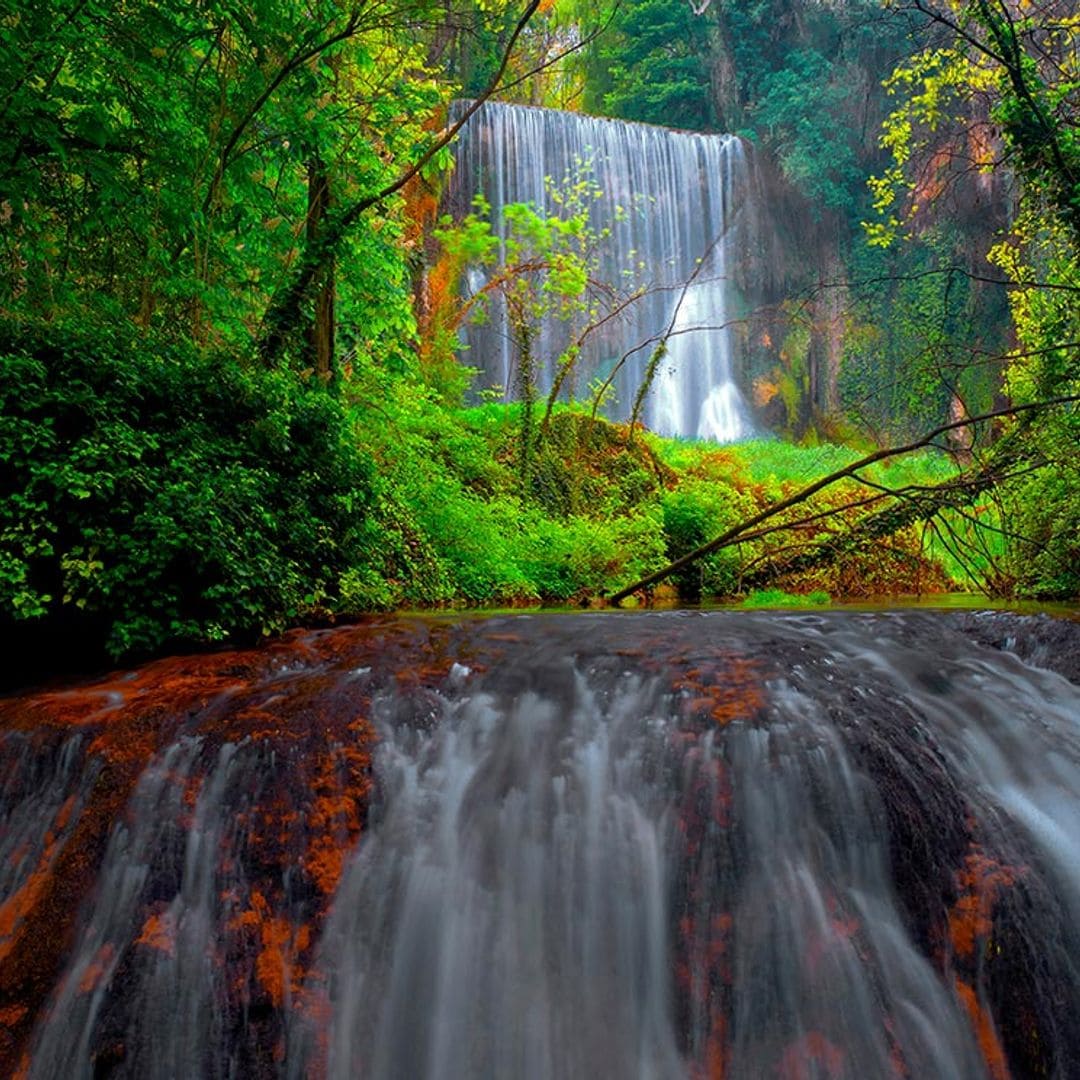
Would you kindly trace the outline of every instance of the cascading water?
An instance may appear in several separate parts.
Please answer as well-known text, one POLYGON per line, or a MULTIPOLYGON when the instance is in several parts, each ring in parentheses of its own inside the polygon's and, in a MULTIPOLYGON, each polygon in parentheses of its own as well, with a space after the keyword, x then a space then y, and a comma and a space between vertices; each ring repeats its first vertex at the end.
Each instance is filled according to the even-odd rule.
POLYGON ((984 1078, 1080 1076, 1080 626, 1041 618, 946 613, 785 614, 715 612, 376 620, 354 628, 296 635, 264 650, 168 660, 94 684, 0 700, 0 1073, 27 1077, 216 1077, 831 1078, 984 1078), (1074 681, 1024 662, 1017 653, 1064 669, 1074 681))
MULTIPOLYGON (((475 195, 482 192, 504 237, 501 212, 508 204, 528 202, 553 213, 552 191, 584 174, 594 182, 600 196, 592 200, 591 218, 597 229, 611 230, 601 247, 599 278, 615 286, 622 297, 639 288, 643 295, 583 339, 576 385, 583 394, 595 378, 606 379, 617 367, 615 416, 628 418, 654 349, 667 333, 667 347, 643 411, 646 424, 661 433, 729 442, 752 435, 753 423, 734 374, 732 321, 739 316, 733 276, 749 241, 749 174, 742 142, 731 136, 702 135, 533 107, 488 103, 467 123, 459 138, 449 200, 458 216, 467 212, 475 195)), ((482 384, 499 386, 513 396, 517 358, 504 311, 496 304, 486 324, 465 327, 466 360, 482 369, 482 384)), ((550 388, 556 359, 581 330, 549 314, 540 325, 532 352, 545 364, 540 389, 550 388)), ((487 277, 475 266, 466 277, 470 293, 479 293, 487 277)))

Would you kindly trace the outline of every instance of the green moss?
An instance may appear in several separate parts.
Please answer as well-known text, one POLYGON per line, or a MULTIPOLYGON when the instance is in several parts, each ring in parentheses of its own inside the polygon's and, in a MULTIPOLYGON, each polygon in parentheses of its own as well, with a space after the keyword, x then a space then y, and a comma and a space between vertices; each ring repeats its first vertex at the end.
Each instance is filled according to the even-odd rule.
POLYGON ((780 589, 768 589, 752 592, 741 602, 741 606, 748 608, 805 608, 825 606, 832 602, 830 595, 820 589, 804 595, 790 593, 780 589))

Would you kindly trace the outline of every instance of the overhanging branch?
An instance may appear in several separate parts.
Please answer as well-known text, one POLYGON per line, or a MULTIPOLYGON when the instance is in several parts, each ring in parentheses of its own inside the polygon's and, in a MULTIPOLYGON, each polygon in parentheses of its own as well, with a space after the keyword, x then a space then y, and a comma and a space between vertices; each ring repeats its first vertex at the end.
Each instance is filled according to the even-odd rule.
MULTIPOLYGON (((929 446, 940 436, 955 429, 1012 415, 1026 414, 1080 401, 1080 395, 1067 395, 1030 403, 1014 405, 942 425, 917 439, 899 446, 880 449, 806 486, 791 496, 756 514, 678 559, 621 589, 608 598, 608 602, 615 605, 636 591, 657 584, 707 555, 746 538, 746 534, 752 529, 780 513, 807 500, 819 492, 844 479, 859 479, 857 472, 875 463, 929 446)), ((955 479, 943 485, 956 484, 955 479)))

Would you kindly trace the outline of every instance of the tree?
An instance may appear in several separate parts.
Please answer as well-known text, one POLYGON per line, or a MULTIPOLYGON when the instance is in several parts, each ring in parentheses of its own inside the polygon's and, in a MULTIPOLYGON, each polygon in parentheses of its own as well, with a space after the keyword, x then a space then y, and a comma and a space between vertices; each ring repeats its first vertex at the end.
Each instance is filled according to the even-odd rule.
MULTIPOLYGON (((893 156, 893 167, 873 184, 881 219, 870 227, 875 240, 883 246, 914 225, 926 199, 938 198, 943 189, 927 182, 926 166, 935 156, 924 152, 940 129, 974 115, 971 103, 979 98, 1000 132, 1002 156, 982 155, 976 166, 988 170, 1013 169, 1020 182, 1020 210, 1009 233, 990 253, 991 261, 1006 272, 1019 347, 1004 357, 1008 390, 1014 403, 981 416, 999 423, 998 436, 961 475, 936 489, 915 492, 882 490, 850 508, 873 506, 846 531, 794 556, 782 551, 764 573, 780 574, 847 553, 861 540, 873 540, 915 520, 936 523, 947 511, 962 510, 993 490, 1000 519, 994 528, 1006 543, 1004 587, 1042 595, 1072 596, 1080 592, 1080 479, 1073 460, 1080 437, 1080 262, 1080 185, 1080 91, 1076 55, 1080 20, 1068 5, 1052 3, 1017 10, 989 0, 960 0, 939 4, 918 0, 902 6, 919 18, 930 43, 896 71, 890 84, 905 95, 887 122, 883 141, 893 156)), ((952 431, 971 428, 979 417, 960 417, 905 446, 885 448, 729 530, 663 570, 613 595, 614 601, 730 544, 763 535, 758 526, 877 458, 929 444, 952 431)), ((798 528, 837 510, 816 511, 775 528, 798 528)))
POLYGON ((443 328, 456 346, 456 332, 467 320, 503 320, 513 350, 512 389, 521 406, 520 469, 523 490, 529 490, 532 458, 549 426, 553 409, 560 395, 571 388, 581 350, 589 335, 640 297, 642 291, 634 286, 627 291, 600 277, 601 251, 611 232, 610 224, 594 224, 589 209, 600 193, 587 163, 582 163, 578 173, 547 184, 547 199, 551 213, 530 203, 513 203, 502 207, 501 221, 492 221, 490 206, 479 195, 474 201, 474 211, 456 224, 447 216, 435 232, 450 266, 450 276, 458 280, 467 265, 484 269, 488 278, 477 292, 466 298, 443 328), (557 357, 544 358, 536 353, 543 327, 559 323, 565 328, 566 344, 557 357), (548 384, 546 409, 538 427, 535 421, 535 409, 544 381, 548 384))
MULTIPOLYGON (((984 170, 1012 170, 1020 180, 1019 208, 1008 234, 990 251, 990 260, 1005 273, 1019 346, 1006 371, 1006 387, 1014 401, 1028 403, 1075 392, 1080 384, 1080 175, 1080 70, 1077 59, 1080 22, 1073 5, 1052 0, 1019 8, 988 0, 942 3, 914 0, 910 7, 934 34, 935 42, 893 77, 910 88, 909 97, 892 116, 886 135, 894 156, 894 168, 878 184, 880 208, 891 215, 886 235, 914 213, 913 199, 902 200, 903 178, 920 140, 927 138, 958 106, 982 98, 990 121, 1000 133, 1000 155, 976 163, 984 170)), ((1013 570, 1023 587, 1058 594, 1075 593, 1080 579, 1072 569, 1080 549, 1074 539, 1080 514, 1080 490, 1067 448, 1080 438, 1080 420, 1073 408, 1044 420, 1036 415, 1016 423, 1034 468, 1022 483, 1006 488, 1005 499, 1017 526, 1011 553, 1013 570)))
MULTIPOLYGON (((348 274, 339 275, 337 318, 353 351, 390 357, 407 348, 412 331, 406 255, 399 242, 398 194, 411 175, 447 163, 441 155, 454 132, 433 123, 455 89, 428 67, 428 55, 443 26, 505 20, 504 6, 448 8, 425 0, 382 0, 361 4, 340 0, 187 4, 172 0, 136 5, 102 5, 93 0, 49 0, 7 14, 0 49, 4 79, 0 101, 0 312, 20 317, 121 316, 200 342, 247 348, 259 337, 268 361, 281 360, 287 341, 299 361, 325 372, 329 365, 333 263, 347 264, 348 274)), ((511 51, 539 0, 519 12, 506 44, 511 51)), ((504 53, 489 92, 506 66, 504 53)))
POLYGON ((598 114, 694 130, 717 130, 718 120, 710 90, 710 50, 708 22, 696 13, 692 4, 667 0, 629 0, 615 7, 611 29, 596 40, 586 54, 585 107, 598 114))
POLYGON ((332 216, 305 247, 286 281, 278 290, 266 310, 259 342, 259 350, 265 361, 271 363, 280 358, 303 316, 304 306, 316 282, 367 212, 380 206, 400 191, 447 147, 468 120, 499 87, 515 45, 541 1, 530 0, 510 36, 500 63, 483 92, 435 137, 427 139, 425 148, 411 156, 392 179, 343 207, 332 216))

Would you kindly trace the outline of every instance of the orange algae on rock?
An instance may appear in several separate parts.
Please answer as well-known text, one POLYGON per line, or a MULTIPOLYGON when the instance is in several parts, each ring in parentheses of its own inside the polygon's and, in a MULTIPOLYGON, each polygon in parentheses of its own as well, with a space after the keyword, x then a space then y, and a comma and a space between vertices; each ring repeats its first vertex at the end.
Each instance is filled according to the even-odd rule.
POLYGON ((254 971, 258 983, 275 1007, 281 1007, 287 992, 291 995, 298 993, 302 984, 304 972, 298 961, 299 957, 308 950, 312 942, 311 929, 306 923, 295 927, 285 916, 272 913, 270 904, 260 890, 253 890, 250 899, 251 906, 234 918, 230 925, 231 929, 250 928, 257 933, 257 942, 254 971))
POLYGON ((999 1038, 990 1009, 979 992, 980 946, 989 941, 994 930, 994 907, 1004 890, 1014 885, 1025 872, 1025 868, 1007 865, 986 854, 980 845, 973 841, 962 867, 956 874, 957 898, 948 912, 948 937, 954 958, 970 978, 954 972, 953 983, 956 993, 970 1020, 982 1055, 993 1080, 1009 1080, 1010 1074, 1004 1049, 999 1038))
MULTIPOLYGON (((86 787, 59 807, 47 832, 20 846, 17 857, 29 861, 0 910, 0 1060, 9 1067, 26 1059, 31 1033, 75 943, 79 913, 98 873, 113 829, 124 818, 141 775, 164 749, 184 737, 202 744, 191 773, 166 777, 165 782, 181 784, 179 828, 189 829, 211 768, 226 743, 289 766, 271 771, 237 803, 231 831, 245 839, 208 854, 222 874, 239 872, 251 885, 227 890, 226 910, 245 906, 249 888, 267 897, 279 889, 281 865, 300 862, 309 842, 315 846, 311 889, 302 888, 290 922, 283 897, 278 896, 251 930, 227 932, 214 962, 226 965, 230 1008, 244 1022, 252 988, 278 1003, 299 984, 301 958, 308 953, 350 846, 358 839, 368 796, 372 728, 358 718, 356 688, 344 694, 345 667, 376 664, 385 646, 407 649, 420 632, 414 626, 384 622, 330 634, 296 634, 260 649, 166 659, 60 691, 30 692, 0 700, 0 731, 27 733, 49 753, 71 744, 81 759, 86 787)), ((177 928, 166 900, 158 900, 141 910, 133 937, 98 955, 81 980, 89 990, 115 968, 113 978, 128 979, 147 952, 175 953, 177 928)), ((261 1021, 272 1044, 276 1021, 261 1021)))
POLYGON ((358 720, 349 726, 359 738, 358 746, 339 747, 324 759, 313 786, 315 795, 309 815, 309 833, 311 837, 304 861, 304 868, 322 894, 328 896, 335 892, 342 873, 346 856, 360 836, 362 815, 371 791, 371 756, 366 747, 375 737, 368 720, 358 720))
POLYGON ((75 796, 69 796, 56 815, 52 829, 46 834, 43 851, 35 867, 22 884, 0 907, 0 964, 11 951, 15 936, 21 925, 33 912, 50 880, 62 846, 61 834, 68 824, 76 801, 75 796))
POLYGON ((701 955, 695 965, 701 969, 695 974, 686 958, 676 964, 676 979, 683 983, 685 991, 697 995, 705 1009, 707 1031, 699 1060, 692 1064, 690 1073, 693 1080, 722 1080, 729 1073, 730 1055, 727 1014, 723 995, 717 989, 730 987, 731 975, 729 955, 730 937, 733 921, 731 914, 726 912, 712 916, 703 935, 699 933, 693 918, 684 916, 680 923, 680 937, 691 947, 703 936, 701 955))
POLYGON ((0 1025, 7 1027, 14 1026, 23 1020, 28 1012, 28 1008, 24 1005, 16 1005, 12 1004, 0 1009, 0 1025))
POLYGON ((763 674, 760 664, 748 658, 728 653, 721 653, 688 669, 673 683, 674 689, 686 695, 683 708, 688 715, 707 714, 716 724, 722 726, 739 719, 750 719, 764 707, 763 674))
MULTIPOLYGON (((683 774, 688 775, 676 822, 683 841, 688 870, 679 904, 681 911, 677 924, 674 961, 675 988, 681 1011, 697 1019, 690 1026, 700 1031, 691 1050, 690 1076, 695 1080, 723 1080, 730 1068, 729 1010, 733 991, 730 947, 734 920, 730 911, 714 908, 709 901, 711 862, 707 856, 709 839, 717 830, 729 827, 733 791, 727 764, 708 751, 704 733, 707 727, 702 730, 684 730, 671 732, 671 745, 681 757, 683 774)), ((709 724, 711 720, 692 713, 691 722, 709 724)))
POLYGON ((1000 1041, 990 1012, 980 1001, 975 989, 965 981, 957 979, 955 985, 957 993, 972 1022, 981 1052, 993 1080, 1010 1080, 1011 1074, 1007 1064, 1005 1053, 1000 1041))
POLYGON ((90 993, 97 989, 110 972, 115 953, 115 949, 112 943, 106 943, 102 945, 80 978, 78 990, 82 993, 90 993))
POLYGON ((711 1011, 709 1031, 702 1061, 693 1063, 690 1068, 690 1080, 723 1080, 729 1073, 727 1026, 727 1021, 722 1009, 715 1006, 711 1011))
POLYGON ((25 1048, 35 1018, 41 1011, 74 937, 77 915, 104 851, 110 829, 133 788, 136 777, 135 771, 109 766, 100 775, 91 797, 64 837, 51 842, 33 874, 20 891, 8 899, 11 935, 0 946, 0 1005, 9 1010, 9 1025, 0 1028, 0 1061, 22 1061, 21 1069, 29 1069, 25 1048))
POLYGON ((949 936, 955 955, 964 959, 972 959, 975 955, 977 941, 988 939, 993 929, 993 906, 1002 889, 1013 885, 1022 871, 1005 865, 987 856, 977 847, 966 856, 964 868, 957 873, 957 883, 960 894, 950 911, 948 920, 949 936))
POLYGON ((176 935, 177 929, 174 917, 170 911, 159 914, 152 914, 145 921, 139 935, 135 940, 135 945, 143 945, 171 956, 176 954, 176 935))

